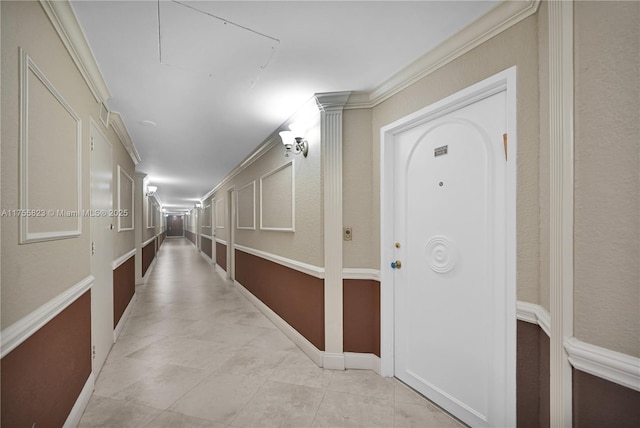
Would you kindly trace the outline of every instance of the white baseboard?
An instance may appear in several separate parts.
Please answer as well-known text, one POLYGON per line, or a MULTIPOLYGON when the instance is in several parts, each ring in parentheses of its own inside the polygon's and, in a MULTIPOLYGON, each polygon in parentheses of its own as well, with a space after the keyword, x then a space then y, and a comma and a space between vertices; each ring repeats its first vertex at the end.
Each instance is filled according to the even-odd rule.
POLYGON ((381 376, 381 361, 380 357, 370 353, 359 353, 345 352, 344 355, 345 369, 359 369, 372 370, 381 376))
POLYGON ((138 281, 136 281, 136 285, 144 285, 148 279, 152 271, 157 259, 157 253, 156 253, 144 276, 138 281))
POLYGON ((135 292, 131 299, 114 330, 114 343, 116 342, 133 308, 135 302, 137 298, 137 294, 135 292))
POLYGON ((212 258, 209 257, 205 252, 201 251, 200 250, 200 255, 209 263, 213 265, 214 264, 215 264, 212 258))
POLYGON ((0 335, 1 339, 1 357, 3 358, 9 353, 55 317, 91 288, 94 282, 94 277, 89 275, 62 293, 16 322, 3 330, 0 335))
POLYGON ((322 367, 326 369, 337 370, 345 370, 345 357, 344 353, 333 353, 323 352, 323 363, 322 367))
POLYGON ((215 268, 217 273, 221 275, 221 276, 225 278, 227 277, 227 273, 222 267, 217 264, 215 264, 215 268))
POLYGON ((291 340, 316 364, 320 367, 323 367, 324 359, 324 352, 319 350, 310 342, 296 330, 270 308, 239 283, 236 280, 234 283, 239 291, 255 306, 277 327, 291 340))
POLYGON ((93 393, 95 386, 95 377, 92 371, 89 376, 83 388, 63 425, 63 428, 73 428, 77 427, 93 393))

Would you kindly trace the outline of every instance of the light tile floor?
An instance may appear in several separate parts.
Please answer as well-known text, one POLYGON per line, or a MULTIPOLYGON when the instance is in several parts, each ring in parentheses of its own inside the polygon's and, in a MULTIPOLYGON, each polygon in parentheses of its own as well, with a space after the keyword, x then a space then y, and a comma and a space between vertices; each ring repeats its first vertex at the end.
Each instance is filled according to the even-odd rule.
POLYGON ((97 380, 95 391, 81 420, 79 427, 454 427, 462 425, 395 379, 381 377, 372 371, 362 370, 331 371, 319 368, 234 288, 233 284, 219 276, 186 239, 170 238, 163 244, 146 284, 137 287, 135 305, 118 341, 113 347, 97 380))

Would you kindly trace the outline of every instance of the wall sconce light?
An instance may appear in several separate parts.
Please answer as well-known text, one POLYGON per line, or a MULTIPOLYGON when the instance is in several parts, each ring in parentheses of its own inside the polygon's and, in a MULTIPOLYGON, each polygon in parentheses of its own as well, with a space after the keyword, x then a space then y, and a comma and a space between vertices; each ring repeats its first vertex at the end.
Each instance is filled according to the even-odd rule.
POLYGON ((202 204, 198 202, 198 203, 195 204, 195 208, 201 208, 202 206, 202 204))
POLYGON ((296 155, 302 153, 304 157, 307 157, 308 151, 309 146, 307 141, 302 137, 294 137, 294 132, 290 131, 283 131, 279 133, 279 134, 286 151, 284 155, 288 157, 289 152, 296 154, 296 155))
POLYGON ((149 197, 154 195, 155 194, 157 190, 157 186, 147 186, 147 191, 146 196, 149 197))

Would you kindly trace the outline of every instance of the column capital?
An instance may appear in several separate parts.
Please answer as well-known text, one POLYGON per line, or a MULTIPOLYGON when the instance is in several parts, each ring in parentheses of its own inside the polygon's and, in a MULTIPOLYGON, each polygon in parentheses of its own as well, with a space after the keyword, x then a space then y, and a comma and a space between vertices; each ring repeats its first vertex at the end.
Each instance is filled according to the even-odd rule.
POLYGON ((323 112, 342 111, 348 100, 352 92, 348 91, 349 92, 338 92, 318 93, 314 95, 319 109, 323 112))

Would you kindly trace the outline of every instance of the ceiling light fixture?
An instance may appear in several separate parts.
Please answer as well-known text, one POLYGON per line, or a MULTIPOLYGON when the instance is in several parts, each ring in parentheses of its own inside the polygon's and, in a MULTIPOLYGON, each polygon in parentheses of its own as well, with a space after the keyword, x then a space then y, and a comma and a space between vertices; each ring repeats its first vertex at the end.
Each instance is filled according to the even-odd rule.
POLYGON ((295 135, 293 131, 283 131, 279 133, 279 134, 286 151, 285 152, 285 156, 288 157, 290 152, 296 154, 296 155, 302 153, 304 157, 307 157, 309 147, 308 143, 304 138, 304 136, 293 136, 295 135))

